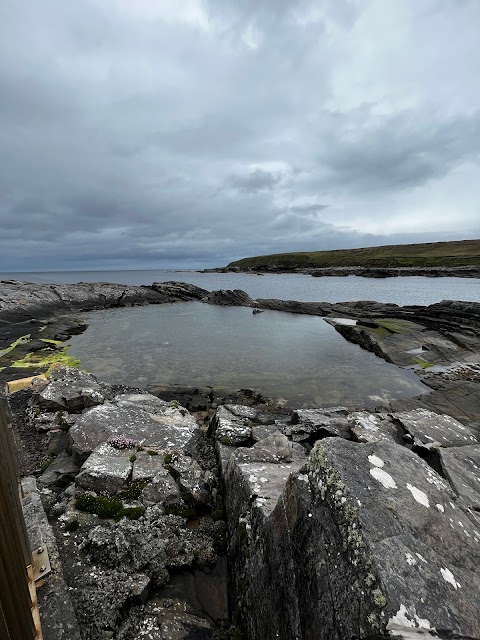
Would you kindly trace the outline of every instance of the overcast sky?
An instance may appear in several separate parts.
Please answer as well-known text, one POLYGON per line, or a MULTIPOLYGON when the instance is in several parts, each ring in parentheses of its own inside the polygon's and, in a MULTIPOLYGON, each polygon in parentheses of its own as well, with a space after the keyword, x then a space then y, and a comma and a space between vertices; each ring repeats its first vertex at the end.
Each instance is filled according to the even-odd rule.
POLYGON ((22 270, 220 266, 240 257, 293 250, 309 250, 480 237, 480 0, 22 0, 0 2, 0 271, 22 270))

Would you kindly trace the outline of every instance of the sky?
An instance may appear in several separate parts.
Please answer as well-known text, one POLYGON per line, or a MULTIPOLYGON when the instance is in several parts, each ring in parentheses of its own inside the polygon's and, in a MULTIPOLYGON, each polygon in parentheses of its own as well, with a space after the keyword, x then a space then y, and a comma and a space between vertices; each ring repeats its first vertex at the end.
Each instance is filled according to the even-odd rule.
POLYGON ((475 238, 480 238, 480 0, 150 0, 6 0, 0 4, 0 271, 218 267, 241 257, 271 253, 475 238))

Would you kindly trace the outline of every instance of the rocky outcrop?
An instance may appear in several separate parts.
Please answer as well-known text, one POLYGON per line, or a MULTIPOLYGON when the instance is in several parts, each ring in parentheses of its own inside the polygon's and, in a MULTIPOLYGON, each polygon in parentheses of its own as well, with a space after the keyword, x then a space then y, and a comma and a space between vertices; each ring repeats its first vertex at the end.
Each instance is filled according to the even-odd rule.
POLYGON ((168 403, 148 394, 120 394, 111 401, 87 410, 79 417, 69 432, 69 445, 75 462, 82 462, 103 442, 112 441, 115 437, 131 441, 146 448, 167 450, 175 448, 184 450, 194 435, 198 427, 195 420, 186 409, 168 403))
POLYGON ((253 273, 260 275, 267 273, 299 273, 311 275, 315 277, 340 277, 355 276, 375 278, 382 278, 404 276, 447 277, 457 277, 480 278, 480 266, 476 265, 453 267, 444 266, 432 267, 364 267, 360 266, 318 267, 304 267, 290 268, 286 265, 278 266, 271 264, 262 265, 258 264, 252 267, 229 266, 202 270, 201 273, 236 273, 240 272, 253 273))
POLYGON ((216 291, 210 292, 203 298, 204 302, 211 304, 223 306, 255 306, 256 303, 248 294, 241 290, 220 290, 216 291))
MULTIPOLYGON (((478 499, 473 472, 480 446, 466 445, 463 465, 457 447, 442 448, 441 453, 449 454, 450 474, 441 475, 407 446, 403 446, 396 424, 400 418, 357 412, 348 416, 349 438, 360 436, 364 443, 331 436, 318 440, 307 458, 305 449, 296 443, 292 462, 258 460, 255 450, 262 441, 249 448, 227 449, 219 444, 229 530, 232 596, 236 606, 237 620, 249 640, 270 639, 329 640, 399 638, 480 638, 476 599, 479 588, 480 524, 471 510, 478 499)), ((415 416, 416 432, 425 434, 434 427, 435 416, 420 413, 415 416)), ((439 433, 451 438, 457 426, 446 416, 436 416, 439 433)))

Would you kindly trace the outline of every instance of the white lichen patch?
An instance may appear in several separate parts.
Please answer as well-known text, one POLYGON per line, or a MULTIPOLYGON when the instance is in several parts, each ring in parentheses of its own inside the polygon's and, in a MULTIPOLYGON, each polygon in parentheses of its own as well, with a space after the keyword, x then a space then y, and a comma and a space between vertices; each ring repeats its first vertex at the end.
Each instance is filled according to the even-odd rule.
POLYGON ((400 637, 406 640, 411 640, 422 639, 427 636, 437 638, 436 630, 427 619, 420 618, 416 613, 415 608, 413 608, 413 613, 410 617, 405 605, 401 604, 397 613, 387 623, 386 628, 392 637, 400 637))
POLYGON ((392 476, 383 470, 377 467, 370 468, 370 474, 387 489, 392 489, 397 488, 396 483, 392 476))
POLYGON ((456 590, 462 586, 456 581, 452 572, 447 568, 441 568, 440 571, 444 580, 453 586, 455 590, 456 590))
POLYGON ((368 458, 369 462, 376 467, 382 468, 383 466, 384 468, 384 461, 380 458, 374 455, 369 455, 368 458))
POLYGON ((438 503, 434 506, 436 506, 437 510, 441 512, 442 513, 446 512, 445 511, 444 506, 442 504, 438 503))
POLYGON ((407 489, 412 493, 412 495, 417 502, 428 508, 430 507, 428 496, 422 491, 416 487, 408 483, 407 485, 407 489))
POLYGON ((417 551, 415 555, 422 561, 422 562, 426 564, 428 563, 427 560, 419 553, 417 551))
POLYGON ((408 565, 413 566, 414 566, 417 564, 417 560, 415 559, 411 553, 407 552, 405 555, 406 559, 408 565))

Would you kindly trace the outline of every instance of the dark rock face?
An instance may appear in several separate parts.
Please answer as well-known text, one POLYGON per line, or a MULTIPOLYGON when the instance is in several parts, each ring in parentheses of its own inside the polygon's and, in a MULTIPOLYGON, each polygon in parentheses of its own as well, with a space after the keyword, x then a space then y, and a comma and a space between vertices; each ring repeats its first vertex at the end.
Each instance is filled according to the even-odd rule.
MULTIPOLYGON (((409 421, 419 440, 431 431, 449 439, 440 449, 444 478, 414 452, 403 445, 399 416, 355 412, 346 417, 347 426, 341 424, 343 437, 327 437, 318 441, 309 455, 304 448, 278 432, 256 442, 253 447, 219 447, 226 496, 232 593, 240 623, 248 640, 275 639, 327 640, 437 637, 480 638, 480 621, 476 613, 476 595, 480 586, 480 523, 472 510, 478 506, 478 444, 456 446, 459 434, 470 433, 449 417, 422 411, 403 415, 403 424, 409 421), (283 455, 274 461, 275 447, 280 447, 283 455)), ((294 414, 290 422, 314 426, 329 417, 324 409, 323 418, 314 413, 294 414)))
POLYGON ((210 304, 225 306, 255 306, 256 304, 252 298, 242 290, 219 290, 208 293, 202 300, 210 304))

